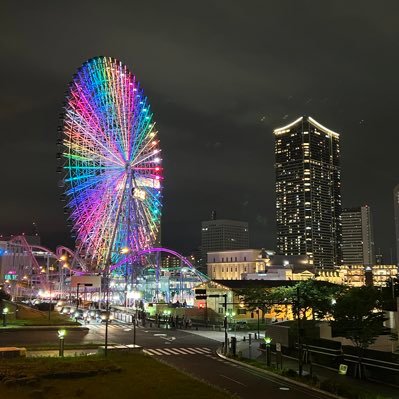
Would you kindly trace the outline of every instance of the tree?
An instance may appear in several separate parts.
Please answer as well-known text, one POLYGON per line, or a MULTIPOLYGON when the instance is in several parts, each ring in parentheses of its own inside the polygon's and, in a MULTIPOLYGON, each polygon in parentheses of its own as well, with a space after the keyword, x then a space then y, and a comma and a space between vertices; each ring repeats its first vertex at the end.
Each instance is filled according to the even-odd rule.
POLYGON ((4 290, 4 289, 0 287, 0 300, 9 300, 11 299, 11 295, 4 290))
POLYGON ((399 280, 396 278, 390 278, 387 282, 387 283, 386 287, 381 287, 381 296, 382 308, 385 310, 396 311, 397 309, 397 298, 399 295, 399 280))
POLYGON ((332 311, 333 320, 330 323, 336 335, 342 336, 350 340, 355 347, 358 355, 358 365, 356 374, 362 379, 362 359, 364 354, 364 350, 368 348, 384 330, 383 321, 385 320, 384 315, 380 308, 379 293, 374 287, 366 287, 351 288, 338 297, 332 311))
POLYGON ((248 310, 255 311, 258 307, 262 312, 262 318, 263 320, 266 313, 267 313, 272 303, 272 298, 273 300, 272 294, 270 289, 260 288, 247 288, 245 289, 241 289, 236 291, 240 298, 242 302, 248 310))
POLYGON ((312 319, 322 319, 330 315, 332 311, 332 307, 336 297, 339 296, 343 288, 340 286, 311 279, 308 280, 300 281, 296 285, 288 287, 278 287, 273 290, 274 302, 282 304, 292 304, 292 310, 295 317, 298 315, 298 309, 302 319, 307 320, 309 313, 312 319))

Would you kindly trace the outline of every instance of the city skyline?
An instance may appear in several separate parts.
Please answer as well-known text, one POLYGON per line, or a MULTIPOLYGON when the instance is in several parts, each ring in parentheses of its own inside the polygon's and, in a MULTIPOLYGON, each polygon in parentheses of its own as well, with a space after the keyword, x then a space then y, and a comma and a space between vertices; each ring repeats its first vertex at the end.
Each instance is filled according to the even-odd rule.
POLYGON ((129 65, 146 88, 157 119, 165 156, 165 203, 162 233, 165 245, 186 252, 200 242, 200 224, 212 209, 217 209, 220 217, 249 221, 252 247, 275 248, 275 237, 273 128, 284 124, 302 114, 308 114, 341 132, 342 148, 342 195, 344 208, 367 203, 373 207, 376 249, 381 248, 389 259, 389 248, 395 249, 392 191, 399 179, 395 171, 395 111, 397 107, 395 69, 398 55, 391 51, 399 36, 394 17, 398 6, 393 2, 388 5, 392 12, 383 11, 384 19, 376 18, 372 3, 363 2, 361 10, 352 5, 343 9, 337 5, 295 8, 283 5, 253 9, 231 2, 227 10, 211 5, 214 18, 206 6, 189 10, 183 7, 179 16, 162 4, 155 12, 146 4, 135 5, 134 10, 144 17, 132 27, 127 17, 129 8, 116 7, 110 12, 103 3, 94 9, 83 5, 81 15, 74 15, 74 28, 54 17, 59 14, 68 15, 74 7, 60 4, 51 9, 26 3, 22 15, 19 7, 9 3, 3 15, 4 22, 2 76, 7 76, 1 97, 2 141, 0 161, 5 189, 0 201, 0 234, 27 232, 32 222, 36 222, 45 242, 51 245, 71 242, 58 192, 55 158, 58 119, 66 85, 78 65, 87 59, 100 54, 111 54, 129 65), (314 19, 313 29, 297 30, 301 15, 314 19), (303 55, 304 42, 309 54, 319 54, 309 62, 303 55), (110 22, 104 30, 96 30, 97 20, 110 22), (234 17, 242 28, 239 33, 228 21, 234 17), (282 35, 278 21, 282 18, 289 22, 282 35), (378 49, 380 57, 368 57, 373 49, 378 49), (340 26, 340 30, 323 28, 331 25, 340 26), (193 24, 193 29, 185 36, 186 28, 193 24), (91 32, 95 32, 100 40, 94 41, 91 32), (151 15, 151 27, 145 15, 151 15), (22 161, 13 160, 16 153, 22 161), (381 67, 380 58, 387 60, 381 67))

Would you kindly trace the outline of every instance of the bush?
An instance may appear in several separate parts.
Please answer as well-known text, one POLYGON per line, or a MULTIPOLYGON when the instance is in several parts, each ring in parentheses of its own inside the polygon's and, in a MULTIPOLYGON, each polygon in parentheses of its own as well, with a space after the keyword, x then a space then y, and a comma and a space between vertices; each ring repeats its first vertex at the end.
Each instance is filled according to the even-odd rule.
POLYGON ((8 302, 11 298, 11 295, 5 291, 5 290, 0 287, 0 301, 3 300, 8 300, 8 302))
POLYGON ((282 371, 282 375, 287 377, 290 378, 294 378, 298 377, 298 375, 296 371, 292 369, 285 369, 282 371))
POLYGON ((328 379, 323 381, 320 384, 320 389, 324 390, 328 392, 342 396, 349 399, 359 399, 359 393, 354 390, 350 387, 337 381, 328 379))

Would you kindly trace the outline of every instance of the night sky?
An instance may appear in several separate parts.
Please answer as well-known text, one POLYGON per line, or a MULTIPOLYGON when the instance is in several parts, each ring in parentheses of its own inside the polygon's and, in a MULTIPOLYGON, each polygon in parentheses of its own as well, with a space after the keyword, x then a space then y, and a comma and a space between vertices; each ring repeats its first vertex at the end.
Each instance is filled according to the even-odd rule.
POLYGON ((399 182, 398 165, 399 125, 397 121, 399 106, 399 1, 214 1, 12 1, 2 1, 0 16, 0 135, 0 162, 1 178, 0 201, 0 234, 30 232, 32 220, 36 222, 45 244, 53 247, 58 243, 71 244, 57 185, 56 143, 58 119, 67 85, 77 68, 87 59, 97 55, 107 55, 120 59, 136 75, 149 98, 159 129, 165 169, 165 180, 162 237, 164 245, 186 253, 200 244, 200 222, 209 218, 212 209, 216 209, 218 217, 246 220, 250 223, 251 247, 275 247, 274 142, 272 130, 306 113, 341 135, 343 207, 352 207, 368 203, 373 211, 376 247, 383 251, 386 261, 390 263, 390 248, 394 248, 393 187, 399 182))

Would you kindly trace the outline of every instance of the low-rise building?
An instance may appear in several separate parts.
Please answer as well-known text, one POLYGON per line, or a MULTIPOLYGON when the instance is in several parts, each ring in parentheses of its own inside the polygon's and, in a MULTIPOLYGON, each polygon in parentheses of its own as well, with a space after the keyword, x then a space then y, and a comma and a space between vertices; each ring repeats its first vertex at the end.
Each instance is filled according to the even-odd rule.
POLYGON ((308 257, 303 255, 297 256, 276 255, 274 251, 262 249, 246 249, 242 250, 218 251, 208 252, 207 273, 211 279, 240 280, 260 279, 287 280, 294 279, 298 280, 310 278, 310 273, 314 273, 314 267, 310 263, 308 257))

